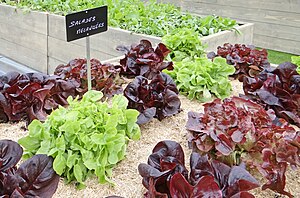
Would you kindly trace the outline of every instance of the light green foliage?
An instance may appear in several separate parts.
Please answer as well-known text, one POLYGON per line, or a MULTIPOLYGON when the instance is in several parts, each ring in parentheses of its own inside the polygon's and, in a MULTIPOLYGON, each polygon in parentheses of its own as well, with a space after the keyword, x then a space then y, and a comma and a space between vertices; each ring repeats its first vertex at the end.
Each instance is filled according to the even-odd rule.
POLYGON ((83 182, 90 174, 95 173, 98 177, 100 183, 108 183, 112 173, 112 168, 121 160, 125 157, 126 146, 129 139, 138 140, 140 137, 140 128, 136 123, 139 112, 131 109, 127 109, 128 101, 123 95, 114 95, 110 106, 107 102, 99 102, 103 95, 100 91, 89 91, 83 97, 80 102, 76 99, 68 98, 69 108, 60 107, 52 112, 44 123, 34 120, 29 126, 29 135, 19 140, 19 142, 25 149, 25 158, 37 154, 46 154, 54 158, 53 169, 60 175, 66 178, 67 182, 76 180, 79 188, 84 188, 83 182))
POLYGON ((169 55, 168 58, 169 59, 176 62, 181 61, 184 59, 188 59, 192 60, 196 57, 201 57, 206 55, 205 50, 206 46, 202 45, 199 35, 194 30, 188 29, 177 29, 171 34, 166 35, 162 38, 162 42, 172 51, 169 55))
POLYGON ((167 73, 173 78, 177 85, 177 87, 183 94, 187 95, 190 100, 195 98, 203 102, 208 101, 212 99, 212 94, 219 98, 224 98, 229 96, 232 88, 228 76, 233 74, 235 72, 235 68, 233 66, 226 63, 226 59, 220 57, 216 57, 213 62, 205 57, 197 57, 193 59, 195 60, 185 59, 179 62, 174 62, 175 66, 173 71, 164 71, 167 73))
POLYGON ((297 69, 298 74, 300 74, 300 56, 292 56, 291 59, 292 59, 292 63, 296 64, 298 66, 297 69))
POLYGON ((224 98, 229 96, 232 88, 228 76, 233 74, 236 69, 232 66, 227 64, 225 59, 218 57, 215 58, 213 62, 206 58, 205 48, 202 44, 199 36, 194 30, 186 29, 179 29, 173 33, 169 34, 162 38, 164 44, 172 51, 167 58, 174 62, 174 70, 172 71, 165 70, 165 72, 173 78, 176 84, 178 89, 190 99, 195 99, 205 102, 211 100, 213 95, 219 98, 224 98))
POLYGON ((173 5, 164 3, 159 3, 155 0, 151 0, 146 3, 140 0, 99 0, 95 1, 87 0, 24 0, 18 1, 4 0, 0 1, 12 5, 16 5, 27 10, 31 9, 36 10, 45 11, 57 14, 65 15, 75 11, 79 11, 100 6, 107 5, 109 10, 109 25, 115 27, 120 27, 120 28, 135 32, 158 36, 163 36, 172 31, 178 28, 185 28, 193 30, 197 32, 199 36, 203 36, 213 34, 221 31, 234 29, 237 25, 236 21, 231 19, 214 16, 210 16, 201 18, 192 15, 188 13, 184 13, 173 5))

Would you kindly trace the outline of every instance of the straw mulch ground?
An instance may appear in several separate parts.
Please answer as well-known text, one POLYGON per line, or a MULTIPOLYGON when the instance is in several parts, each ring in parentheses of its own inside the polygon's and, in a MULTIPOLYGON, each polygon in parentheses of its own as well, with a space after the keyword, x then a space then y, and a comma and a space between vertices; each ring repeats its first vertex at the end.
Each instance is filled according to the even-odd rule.
MULTIPOLYGON (((62 178, 57 191, 54 196, 56 198, 67 198, 71 197, 82 198, 99 198, 111 195, 117 195, 129 198, 138 198, 143 197, 144 189, 141 183, 141 178, 138 173, 137 167, 139 163, 147 163, 147 158, 151 153, 152 149, 159 141, 166 140, 173 140, 179 142, 184 149, 186 158, 186 165, 188 166, 190 151, 187 146, 185 125, 187 120, 187 113, 190 111, 203 111, 203 107, 198 101, 189 101, 185 96, 180 96, 182 104, 182 112, 175 116, 166 119, 161 122, 155 119, 141 127, 142 135, 140 141, 132 142, 134 141, 129 142, 127 153, 127 158, 118 164, 118 165, 114 170, 112 179, 116 186, 102 185, 98 184, 96 177, 88 179, 86 182, 87 188, 83 190, 76 190, 74 185, 65 185, 62 178)), ((11 139, 16 141, 21 137, 25 136, 28 133, 23 128, 25 124, 23 122, 16 124, 0 124, 0 139, 11 139)), ((287 177, 287 184, 286 189, 297 197, 300 197, 300 169, 296 171, 288 170, 287 177)), ((259 189, 253 191, 253 192, 257 198, 271 198, 278 197, 275 193, 269 190, 263 191, 259 189)), ((238 93, 242 93, 241 83, 233 80, 233 95, 238 95, 238 93)))

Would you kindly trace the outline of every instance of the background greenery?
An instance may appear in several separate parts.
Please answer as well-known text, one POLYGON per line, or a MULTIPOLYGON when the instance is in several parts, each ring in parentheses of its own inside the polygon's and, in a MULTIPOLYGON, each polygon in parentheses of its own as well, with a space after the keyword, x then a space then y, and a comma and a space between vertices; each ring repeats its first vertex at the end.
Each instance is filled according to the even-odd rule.
POLYGON ((61 15, 65 15, 74 12, 101 6, 107 5, 109 10, 109 25, 113 27, 120 27, 120 28, 138 33, 142 33, 161 37, 179 28, 187 28, 196 31, 200 36, 204 36, 216 33, 221 31, 234 29, 237 25, 236 21, 231 19, 214 16, 200 17, 192 15, 189 13, 184 13, 178 8, 171 4, 163 3, 159 3, 155 0, 150 0, 146 2, 139 0, 21 0, 17 1, 7 0, 0 0, 2 2, 20 7, 26 10, 36 10, 49 12, 61 15))
POLYGON ((273 63, 274 64, 279 64, 285 62, 291 62, 291 57, 296 55, 293 54, 282 52, 277 51, 268 49, 267 52, 268 50, 268 56, 269 62, 273 63))

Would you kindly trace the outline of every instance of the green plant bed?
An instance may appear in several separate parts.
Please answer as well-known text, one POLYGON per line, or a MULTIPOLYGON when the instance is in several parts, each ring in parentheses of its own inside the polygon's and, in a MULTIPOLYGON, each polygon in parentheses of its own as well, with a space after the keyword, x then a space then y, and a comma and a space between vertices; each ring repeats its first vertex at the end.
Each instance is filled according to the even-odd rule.
MULTIPOLYGON (((138 168, 139 163, 143 163, 147 162, 148 157, 152 152, 152 150, 157 143, 158 142, 166 139, 180 142, 186 155, 190 155, 191 151, 188 147, 186 136, 188 132, 184 129, 187 119, 187 112, 192 111, 203 112, 204 107, 196 100, 191 101, 184 96, 179 95, 182 105, 182 112, 174 116, 168 118, 161 121, 154 119, 146 125, 141 127, 142 136, 139 141, 129 141, 126 153, 126 158, 123 160, 113 169, 112 176, 115 186, 113 187, 109 185, 100 185, 98 182, 98 178, 94 176, 87 179, 85 183, 88 187, 80 191, 75 189, 74 185, 65 184, 63 180, 60 180, 59 186, 53 198, 72 197, 88 197, 92 198, 101 197, 105 197, 113 195, 131 198, 132 197, 142 197, 146 190, 142 184, 142 177, 139 175, 138 168)), ((6 139, 8 138, 16 141, 21 138, 28 135, 28 131, 24 131, 25 123, 21 122, 22 123, 0 123, 0 139, 6 139)), ((293 171, 288 167, 286 186, 289 191, 296 197, 300 197, 300 191, 299 187, 300 183, 300 170, 293 171)), ((258 188, 252 192, 256 198, 268 198, 277 196, 279 195, 269 190, 262 191, 261 188, 258 188)), ((238 94, 243 92, 242 84, 237 81, 231 81, 234 88, 232 94, 238 96, 238 94)), ((185 163, 189 163, 189 160, 187 156, 185 163)), ((260 180, 260 178, 256 175, 255 177, 260 180)))
POLYGON ((29 10, 35 10, 48 12, 60 15, 65 15, 72 12, 79 11, 105 5, 107 5, 109 10, 109 25, 113 27, 119 27, 119 28, 139 33, 161 37, 167 34, 168 32, 178 28, 186 28, 193 29, 198 32, 200 36, 205 36, 217 33, 226 30, 235 29, 238 25, 235 20, 214 16, 200 17, 192 15, 189 13, 184 13, 178 8, 171 4, 159 3, 155 0, 151 0, 146 3, 140 0, 114 0, 116 1, 106 0, 93 1, 85 0, 74 0, 67 3, 63 0, 48 1, 50 0, 43 1, 25 0, 16 2, 16 1, 1 0, 2 2, 29 10))
POLYGON ((186 28, 196 32, 203 43, 208 45, 207 51, 211 51, 226 41, 232 43, 252 43, 253 35, 253 24, 245 24, 235 27, 236 22, 229 19, 225 19, 214 16, 210 16, 202 18, 183 13, 179 9, 172 5, 168 4, 159 4, 155 1, 151 1, 146 4, 139 0, 127 0, 123 1, 117 0, 112 3, 107 0, 98 1, 92 4, 85 1, 73 1, 68 4, 61 1, 29 1, 27 0, 21 1, 17 5, 15 1, 0 1, 0 25, 6 27, 10 27, 9 31, 4 28, 0 33, 0 53, 7 57, 34 69, 51 74, 56 66, 62 63, 66 63, 70 60, 76 57, 84 57, 85 45, 84 39, 77 40, 73 42, 66 42, 65 24, 64 15, 70 12, 103 5, 107 3, 109 8, 109 30, 104 33, 92 36, 91 39, 91 56, 102 61, 113 59, 122 54, 114 49, 119 45, 129 45, 137 42, 142 39, 146 39, 157 45, 161 41, 160 37, 150 35, 164 35, 169 33, 173 30, 175 32, 180 28, 186 28), (39 24, 43 24, 45 34, 44 38, 37 38, 41 34, 36 33, 41 25, 39 24), (31 10, 48 11, 46 12, 32 12, 24 14, 23 10, 27 11, 31 10), (238 34, 234 31, 222 31, 235 28, 242 34, 238 34), (43 15, 46 20, 41 21, 41 17, 34 17, 38 14, 43 15), (34 57, 44 60, 42 61, 35 61, 34 57), (39 46, 39 43, 44 43, 48 45, 39 46), (25 50, 31 47, 33 52, 25 50), (36 28, 31 30, 31 26, 36 28), (43 55, 39 54, 41 52, 45 53, 43 55), (41 48, 35 48, 36 45, 41 48), (15 41, 17 37, 18 42, 15 41))

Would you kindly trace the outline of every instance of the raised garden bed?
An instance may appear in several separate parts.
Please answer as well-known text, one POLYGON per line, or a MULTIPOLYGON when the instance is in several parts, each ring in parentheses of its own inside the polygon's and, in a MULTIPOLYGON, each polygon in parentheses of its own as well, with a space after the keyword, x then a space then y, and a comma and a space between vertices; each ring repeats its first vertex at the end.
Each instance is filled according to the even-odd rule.
MULTIPOLYGON (((267 112, 263 107, 241 98, 235 97, 235 104, 230 102, 229 96, 236 96, 245 92, 247 98, 246 77, 252 84, 257 72, 265 68, 259 75, 276 75, 285 77, 290 74, 282 83, 276 81, 276 93, 279 89, 278 98, 285 102, 288 95, 290 103, 280 105, 293 108, 290 113, 298 108, 299 88, 297 84, 299 76, 295 70, 296 66, 290 63, 281 64, 278 70, 270 71, 265 50, 260 51, 244 46, 234 45, 242 53, 237 55, 236 50, 227 50, 231 56, 221 53, 228 48, 227 44, 213 57, 213 61, 208 60, 205 51, 198 38, 198 34, 189 34, 190 28, 181 28, 178 32, 185 31, 182 38, 172 34, 166 45, 159 43, 155 50, 149 41, 141 40, 139 45, 131 45, 130 49, 125 46, 119 46, 118 50, 125 52, 125 57, 115 66, 111 64, 103 65, 97 60, 91 60, 93 88, 103 92, 92 91, 86 93, 86 59, 73 59, 66 65, 60 65, 54 72, 57 76, 38 74, 25 74, 11 73, 1 77, 0 110, 0 121, 20 121, 25 120, 32 123, 27 128, 24 123, 16 124, 0 124, 0 138, 18 140, 25 150, 25 158, 37 154, 46 154, 54 158, 53 167, 57 174, 65 178, 65 182, 74 182, 67 186, 62 180, 54 197, 103 197, 114 195, 125 197, 142 197, 148 188, 149 196, 156 191, 163 193, 181 196, 179 187, 194 192, 183 192, 185 196, 192 197, 201 190, 200 183, 219 195, 236 195, 239 191, 241 197, 279 197, 275 192, 292 196, 299 196, 299 171, 292 172, 289 167, 296 168, 299 164, 299 127, 297 132, 283 120, 276 118, 272 110, 267 112), (190 155, 192 147, 202 154, 207 153, 211 157, 229 165, 241 165, 230 175, 226 167, 217 165, 221 171, 213 172, 214 176, 198 174, 190 177, 191 181, 183 181, 187 176, 184 166, 190 155), (184 147, 185 159, 178 149, 163 149, 160 153, 156 150, 153 158, 148 158, 148 165, 144 164, 154 145, 163 140, 174 140, 184 147), (245 170, 239 171, 243 166, 243 162, 259 182, 252 177, 240 183, 241 178, 246 177, 245 170), (245 75, 243 84, 228 77, 240 73, 245 75), (198 101, 212 101, 215 97, 226 98, 223 102, 227 107, 220 105, 220 98, 209 104, 203 104, 198 101), (121 93, 122 86, 128 83, 123 94, 114 97, 111 102, 108 98, 115 93, 121 93), (244 191, 258 187, 258 182, 263 186, 251 192, 254 196, 244 191), (73 97, 78 96, 79 100, 66 99, 69 95, 73 97), (211 183, 199 182, 204 178, 210 179, 211 183), (159 73, 163 70, 171 76, 159 73), (247 181, 253 180, 252 188, 247 181), (285 90, 290 91, 286 95, 282 94, 285 90), (135 76, 134 81, 126 79, 135 76), (141 141, 132 142, 140 138, 142 131, 141 141), (174 194, 174 181, 177 183, 174 194), (226 59, 216 57, 224 55, 226 59), (174 175, 181 177, 178 181, 174 175), (261 191, 267 188, 274 190, 261 191), (78 191, 75 187, 85 190, 78 191), (142 185, 141 174, 144 178, 142 185), (196 111, 201 113, 194 113, 189 111, 196 111), (125 155, 128 142, 128 149, 125 155)), ((49 31, 63 24, 63 17, 47 14, 47 71, 50 72, 49 62, 50 40, 62 49, 53 49, 51 61, 56 64, 68 61, 74 56, 84 56, 85 42, 65 43, 63 29, 56 29, 52 35, 49 31), (75 54, 68 55, 68 51, 75 54)), ((259 90, 259 96, 263 96, 262 101, 274 104, 271 91, 266 89, 275 82, 276 76, 263 82, 267 78, 261 77, 260 81, 266 90, 259 90)), ((96 40, 95 56, 101 54, 97 49, 103 47, 104 40, 96 40)), ((7 163, 5 156, 7 149, 1 145, 0 154, 5 161, 0 168, 7 163)), ((5 190, 14 185, 7 185, 1 176, 0 185, 5 190)), ((129 41, 125 44, 123 39, 116 44, 128 45, 138 41, 129 41)), ((160 37, 151 37, 152 44, 156 45, 160 37)), ((104 49, 105 55, 118 52, 104 49)), ((196 167, 191 164, 191 171, 201 168, 196 167)), ((112 57, 107 57, 110 61, 116 60, 112 57)))
POLYGON ((20 63, 42 72, 47 72, 47 47, 48 43, 47 42, 48 26, 47 21, 48 17, 47 13, 33 11, 27 14, 11 6, 0 4, 0 27, 1 25, 0 34, 0 54, 7 57, 12 59, 20 63))
MULTIPOLYGON (((112 181, 115 182, 115 186, 105 185, 99 185, 96 177, 87 180, 86 182, 87 188, 82 190, 76 190, 74 185, 66 185, 61 178, 58 189, 53 198, 68 197, 104 197, 112 195, 116 195, 130 198, 139 197, 143 197, 143 194, 146 190, 141 183, 142 179, 138 172, 137 166, 141 163, 145 163, 153 148, 159 141, 166 140, 172 140, 176 141, 182 145, 186 155, 186 162, 188 162, 191 151, 188 147, 186 138, 187 132, 184 127, 187 120, 187 112, 192 111, 203 112, 203 107, 200 102, 188 100, 185 96, 179 96, 182 103, 182 112, 172 117, 167 118, 161 121, 161 122, 156 119, 141 127, 142 136, 140 141, 130 141, 128 145, 127 154, 126 158, 117 165, 113 172, 112 181)), ((26 123, 22 122, 18 124, 0 124, 0 139, 8 138, 16 141, 20 138, 25 136, 29 133, 21 128, 25 126, 26 123)), ((287 172, 287 181, 286 190, 292 193, 296 197, 300 197, 300 191, 299 187, 300 183, 300 173, 299 169, 294 172, 290 168, 287 172)), ((270 198, 277 197, 273 191, 268 190, 262 191, 259 188, 251 192, 258 198, 270 198)), ((241 83, 236 80, 231 82, 233 86, 233 91, 232 95, 237 95, 243 92, 241 83)))
MULTIPOLYGON (((52 73, 58 64, 65 63, 75 57, 82 57, 85 53, 85 40, 80 40, 69 43, 66 42, 64 17, 43 12, 32 11, 28 13, 23 13, 23 11, 12 6, 0 4, 0 20, 1 27, 7 27, 0 30, 0 41, 1 39, 0 53, 18 62, 22 63, 42 72, 52 73)), ((97 35, 91 37, 91 56, 101 60, 105 60, 113 58, 122 54, 115 50, 116 46, 120 44, 136 43, 142 38, 147 39, 156 44, 160 42, 162 38, 147 35, 139 34, 117 28, 110 28, 107 32, 97 35)), ((207 36, 201 38, 202 42, 208 44, 208 51, 214 50, 217 46, 221 45, 225 42, 236 43, 244 43, 251 44, 253 39, 253 24, 249 23, 242 23, 237 29, 242 33, 238 34, 234 31, 225 31, 215 34, 207 36)))
MULTIPOLYGON (((133 45, 130 50, 125 48, 128 53, 125 55, 125 58, 121 60, 121 68, 117 66, 113 69, 121 69, 121 74, 128 76, 139 74, 149 78, 149 81, 141 76, 132 81, 128 79, 124 79, 126 83, 130 82, 124 92, 124 96, 119 96, 116 97, 127 97, 130 103, 128 106, 129 108, 136 108, 140 113, 137 119, 139 123, 139 118, 145 119, 148 118, 152 119, 149 123, 142 122, 146 124, 141 125, 142 136, 140 141, 135 142, 128 139, 129 145, 125 160, 117 164, 113 171, 107 173, 109 178, 112 177, 112 181, 115 185, 100 185, 98 182, 103 183, 108 180, 105 178, 100 179, 98 174, 101 174, 101 172, 95 172, 99 179, 98 180, 95 177, 90 178, 85 183, 88 187, 81 191, 75 190, 75 186, 82 188, 85 186, 80 173, 84 174, 84 172, 79 172, 77 162, 82 164, 82 160, 85 155, 90 163, 84 164, 89 170, 95 169, 93 167, 96 162, 98 164, 101 159, 101 165, 96 167, 103 168, 102 164, 104 163, 104 165, 107 158, 103 157, 100 153, 95 163, 91 163, 96 157, 88 156, 85 149, 91 148, 89 146, 93 145, 92 148, 96 148, 94 144, 89 142, 90 137, 86 136, 85 131, 87 130, 82 130, 81 126, 87 127, 87 129, 95 131, 94 128, 88 127, 89 124, 91 126, 91 122, 88 122, 88 119, 84 119, 84 122, 80 125, 80 135, 78 135, 83 143, 89 145, 88 147, 83 147, 82 143, 79 143, 83 151, 80 150, 79 156, 73 159, 81 160, 78 161, 75 163, 74 169, 71 169, 71 165, 67 165, 70 169, 68 169, 66 171, 71 171, 74 170, 75 178, 77 182, 67 186, 62 180, 59 185, 58 191, 56 192, 55 197, 81 197, 87 195, 92 197, 104 197, 109 195, 118 195, 123 197, 142 197, 146 190, 141 183, 141 176, 139 174, 142 175, 140 169, 137 169, 138 164, 145 163, 148 160, 146 158, 150 153, 155 144, 163 140, 172 140, 181 144, 183 146, 187 162, 190 155, 191 147, 188 148, 187 140, 191 140, 186 130, 199 130, 197 123, 195 125, 189 121, 192 115, 190 111, 203 112, 207 112, 208 104, 205 105, 195 100, 191 101, 182 95, 179 95, 181 105, 178 106, 178 91, 176 86, 170 77, 165 76, 166 74, 157 73, 160 71, 159 69, 167 68, 170 67, 171 70, 172 62, 166 62, 164 59, 170 51, 161 42, 154 51, 150 42, 145 40, 140 41, 140 45, 133 45), (139 66, 143 61, 144 63, 154 63, 154 60, 156 64, 150 64, 149 67, 139 66), (130 55, 138 52, 139 55, 137 57, 130 55), (125 64, 127 60, 131 61, 130 65, 125 64), (77 176, 75 172, 75 166, 77 166, 77 176), (186 126, 194 126, 195 128, 192 129, 186 126), (154 111, 155 114, 152 115, 154 107, 157 109, 154 111), (135 70, 128 70, 130 68, 137 68, 135 70), (158 75, 153 76, 156 72, 158 75), (153 101, 155 101, 154 106, 153 106, 153 101), (130 56, 132 59, 128 59, 130 56), (153 84, 149 86, 147 84, 153 84), (180 107, 181 111, 178 111, 180 107), (162 120, 160 123, 158 120, 162 120), (187 117, 187 112, 189 117, 187 117), (126 67, 122 67, 122 66, 126 66, 126 67)), ((48 154, 55 158, 53 166, 56 172, 61 175, 63 173, 65 174, 64 168, 58 168, 67 166, 63 165, 64 159, 67 161, 67 164, 74 163, 65 159, 66 150, 71 156, 74 148, 78 150, 79 146, 74 139, 70 136, 73 130, 70 128, 70 130, 66 131, 66 127, 73 125, 73 123, 79 124, 77 118, 85 118, 78 115, 74 120, 73 116, 77 114, 70 113, 73 109, 75 112, 84 110, 83 112, 88 114, 93 112, 93 110, 98 109, 92 104, 84 98, 81 100, 83 102, 88 102, 88 105, 85 106, 93 109, 87 109, 82 107, 85 105, 80 106, 80 104, 76 102, 68 101, 70 104, 69 108, 65 109, 61 107, 53 112, 49 116, 44 124, 39 124, 39 121, 34 121, 29 125, 29 136, 24 123, 21 122, 20 124, 0 124, 0 139, 11 139, 17 141, 19 139, 19 143, 24 147, 26 158, 36 153, 48 154), (47 138, 52 137, 59 130, 60 138, 55 137, 55 144, 50 143, 50 147, 47 147, 47 138), (74 140, 75 142, 74 144, 65 144, 65 141, 74 140), (59 149, 60 155, 56 154, 55 149, 59 149), (79 109, 76 109, 74 104, 77 103, 77 106, 79 109), (64 124, 62 126, 56 125, 57 123, 64 124), (44 134, 45 137, 42 137, 39 135, 44 134), (67 148, 67 145, 71 145, 70 148, 67 148), (49 128, 53 132, 49 133, 49 128), (42 141, 41 145, 38 142, 42 141), (53 148, 54 150, 51 150, 48 149, 53 148), (65 145, 66 148, 61 145, 65 145), (59 163, 63 163, 59 166, 59 163)), ((44 85, 44 77, 38 75, 30 75, 21 77, 15 74, 8 74, 7 77, 3 77, 3 92, 2 98, 6 97, 11 99, 4 100, 2 99, 2 105, 6 105, 2 107, 5 111, 6 116, 9 116, 9 121, 19 121, 20 119, 15 119, 13 114, 16 114, 9 111, 10 108, 6 101, 14 103, 14 101, 21 104, 24 99, 29 98, 26 102, 29 102, 30 104, 25 106, 34 109, 34 97, 41 98, 42 94, 37 94, 43 90, 47 91, 47 84, 44 85), (41 82, 31 82, 29 86, 22 87, 26 78, 31 81, 41 80, 41 82), (19 94, 13 94, 14 90, 21 88, 23 90, 19 94), (32 98, 30 94, 28 94, 29 87, 32 87, 32 98), (39 83, 43 85, 42 89, 38 90, 41 87, 33 87, 39 85, 39 83), (13 85, 17 81, 12 79, 17 78, 19 85, 13 85), (22 96, 17 98, 15 96, 22 96), (11 79, 7 82, 7 79, 11 79)), ((257 129, 257 133, 264 132, 265 134, 272 135, 272 132, 269 131, 274 129, 274 131, 279 130, 277 134, 280 136, 279 132, 283 132, 277 127, 281 127, 281 124, 285 125, 285 122, 275 119, 271 112, 266 116, 266 111, 256 104, 249 105, 249 103, 241 103, 247 115, 252 115, 253 108, 257 108, 260 109, 259 114, 261 117, 255 117, 254 120, 251 119, 238 118, 238 127, 243 127, 244 125, 240 123, 249 123, 244 126, 248 126, 249 124, 257 129), (264 120, 266 119, 268 123, 260 125, 260 122, 257 122, 256 119, 262 120, 261 123, 265 123, 264 120), (273 121, 272 125, 270 125, 271 116, 273 121)), ((273 144, 269 144, 266 142, 267 147, 262 147, 265 148, 262 153, 267 152, 269 148, 277 155, 271 155, 276 157, 275 165, 277 161, 279 165, 286 167, 286 165, 290 163, 292 168, 293 165, 297 166, 299 163, 298 157, 296 155, 299 155, 299 139, 295 139, 295 142, 290 139, 294 130, 290 127, 288 132, 291 136, 286 136, 287 139, 284 142, 277 142, 276 138, 271 140, 274 140, 279 150, 275 149, 273 150, 273 144), (291 157, 287 163, 285 155, 281 153, 289 150, 292 153, 287 156, 291 157), (291 140, 291 147, 288 147, 288 144, 285 144, 287 147, 282 147, 282 143, 291 140), (287 148, 282 150, 282 148, 287 148)), ((276 179, 272 173, 270 174, 272 181, 276 182, 279 187, 274 187, 272 188, 274 191, 267 190, 263 191, 259 189, 254 190, 251 193, 255 195, 255 197, 275 197, 279 196, 274 191, 284 193, 280 186, 282 185, 277 183, 283 181, 282 184, 285 188, 287 194, 292 193, 294 196, 300 196, 296 186, 299 185, 299 171, 295 171, 292 176, 292 170, 288 168, 288 172, 286 173, 287 181, 285 182, 285 176, 279 178, 284 178, 280 181, 272 179, 276 179)), ((76 74, 80 73, 84 73, 84 63, 85 60, 81 59, 72 60, 68 65, 62 65, 57 68, 55 74, 59 75, 62 78, 70 76, 63 80, 78 80, 78 76, 76 77, 76 74), (69 66, 74 65, 71 71, 69 66)), ((226 60, 219 57, 214 57, 213 63, 203 57, 196 57, 194 61, 201 60, 201 63, 195 68, 203 70, 203 67, 205 68, 214 67, 216 69, 226 70, 227 72, 224 73, 225 77, 233 73, 232 69, 227 68, 226 60)), ((251 155, 254 150, 238 150, 239 148, 244 148, 242 144, 245 144, 239 141, 238 137, 241 137, 238 134, 234 134, 239 136, 230 136, 230 141, 239 142, 241 146, 236 147, 236 152, 240 153, 235 156, 234 159, 240 159, 248 165, 253 156, 251 155), (244 154, 249 152, 251 158, 248 158, 244 154), (238 157, 239 155, 244 156, 241 158, 238 157)), ((243 86, 241 82, 226 78, 226 81, 223 81, 222 85, 228 82, 229 85, 232 85, 232 89, 228 90, 226 97, 237 96, 243 92, 243 86)), ((119 102, 120 107, 111 112, 110 116, 92 116, 98 120, 95 123, 100 124, 98 126, 101 131, 101 124, 103 124, 98 118, 104 118, 110 120, 103 127, 109 127, 112 122, 117 124, 122 122, 121 116, 117 123, 113 115, 113 112, 119 112, 121 107, 124 108, 125 102, 119 102)), ((223 152, 226 155, 228 151, 231 152, 232 148, 231 144, 228 144, 223 140, 225 138, 225 131, 222 137, 222 145, 225 145, 225 147, 216 145, 216 149, 221 149, 217 151, 223 152), (229 150, 225 148, 230 148, 229 150)), ((100 63, 96 60, 91 61, 94 69, 93 75, 101 74, 105 69, 110 68, 112 65, 103 66, 104 70, 99 70, 101 67, 100 63)), ((257 172, 255 172, 250 163, 250 167, 247 166, 250 169, 252 175, 260 181, 260 184, 267 183, 257 172)), ((198 75, 198 78, 207 77, 215 79, 218 82, 218 79, 209 71, 204 76, 195 72, 194 75, 198 75)), ((106 141, 95 134, 92 136, 92 142, 103 144, 103 141, 106 141)), ((35 112, 24 110, 17 114, 21 116, 23 112, 27 112, 30 117, 29 118, 33 118, 35 112)), ((257 54, 259 52, 263 54, 258 57, 264 58, 264 51, 258 51, 253 49, 253 53, 257 54)), ((278 67, 285 67, 295 70, 295 65, 285 66, 286 63, 278 67)), ((218 113, 216 116, 218 121, 219 118, 218 115, 222 116, 222 110, 219 107, 216 108, 221 114, 218 113)), ((200 93, 199 97, 196 99, 201 100, 201 96, 205 98, 208 93, 200 93)), ((254 143, 260 143, 266 139, 266 136, 263 135, 260 138, 262 139, 254 143)), ((109 163, 117 163, 116 158, 110 158, 109 163)), ((110 134, 111 130, 104 130, 102 135, 110 134)), ((60 96, 62 96, 69 92, 64 92, 64 90, 56 90, 58 93, 65 93, 60 96)), ((51 97, 47 96, 44 103, 49 105, 46 101, 50 101, 51 97)), ((237 128, 229 123, 230 130, 237 128)), ((235 45, 236 48, 240 49, 246 46, 235 45)), ((216 154, 216 151, 210 152, 210 156, 214 156, 216 154)), ((56 85, 56 82, 64 82, 59 79, 53 82, 56 85)), ((94 102, 98 99, 93 97, 90 99, 94 102)), ((235 111, 225 111, 225 114, 235 112, 235 111)), ((263 162, 268 163, 268 159, 263 158, 263 162)), ((67 181, 75 180, 67 176, 67 181)), ((81 80, 77 82, 84 81, 84 76, 79 78, 81 80)), ((245 115, 243 113, 236 113, 237 116, 245 115)), ((125 126, 123 125, 116 128, 118 130, 125 126)), ((63 86, 61 88, 71 88, 70 86, 63 86)), ((252 133, 249 132, 249 137, 253 138, 252 133)), ((284 175, 285 170, 278 171, 284 175)), ((176 65, 173 66, 178 67, 179 62, 175 62, 176 65)), ((257 164, 252 164, 255 168, 258 168, 257 164)), ((193 68, 188 68, 188 71, 193 71, 193 68)), ((247 132, 248 135, 248 130, 241 131, 242 133, 247 132)), ((263 176, 270 180, 270 177, 267 177, 262 173, 263 176)), ((247 63, 252 67, 254 63, 247 63)), ((30 119, 26 119, 26 117, 19 117, 30 121, 30 119)), ((104 76, 113 76, 113 75, 104 74, 104 76)), ((52 98, 54 103, 57 97, 52 98)), ((194 117, 194 121, 197 121, 197 116, 194 117)), ((208 91, 212 92, 213 90, 211 87, 208 91)), ((211 101, 215 97, 212 96, 209 101, 211 101)), ((222 75, 222 72, 214 72, 222 75)), ((196 83, 190 77, 192 83, 196 83)), ((94 82, 102 82, 97 79, 94 82)), ((209 112, 207 115, 213 118, 209 112)), ((111 170, 112 166, 108 166, 109 170, 111 170)), ((276 169, 270 168, 277 173, 276 169)), ((42 106, 47 109, 47 105, 42 106)), ((256 111, 253 115, 258 115, 256 111)), ((227 126, 226 122, 222 126, 227 126)), ((255 62, 258 67, 260 64, 255 62)), ((3 113, 2 116, 4 119, 5 115, 3 113)), ((246 57, 243 57, 243 60, 246 60, 246 57)), ((183 79, 189 79, 188 76, 183 79)), ((40 120, 44 120, 42 118, 38 117, 40 120)), ((205 123, 205 121, 199 120, 201 122, 205 123)), ((234 67, 239 68, 236 64, 234 67)), ((241 163, 236 161, 235 164, 241 163)), ((228 120, 232 120, 232 116, 228 120)), ((173 70, 179 74, 178 71, 173 70)), ((59 97, 60 99, 64 99, 62 97, 59 97)), ((261 147, 257 146, 259 150, 261 147)), ((97 84, 97 86, 103 83, 97 84)), ((221 138, 221 135, 217 137, 221 138)), ((247 138, 245 141, 247 142, 248 140, 247 138)), ((122 48, 120 45, 119 49, 122 48)), ((294 81, 291 80, 292 84, 294 81)), ((245 99, 237 100, 240 101, 245 99)), ((252 49, 247 49, 251 51, 252 49)), ((80 89, 75 90, 80 91, 80 89)), ((166 159, 166 164, 168 160, 166 159)), ((271 163, 273 164, 273 159, 271 163)), ((73 91, 75 88, 72 88, 73 91)), ((112 105, 115 108, 116 106, 112 105)), ((114 100, 112 102, 114 104, 114 100)))
POLYGON ((12 60, 7 58, 0 55, 0 75, 2 75, 8 72, 13 71, 17 71, 23 73, 38 72, 35 70, 30 68, 16 62, 12 60))

